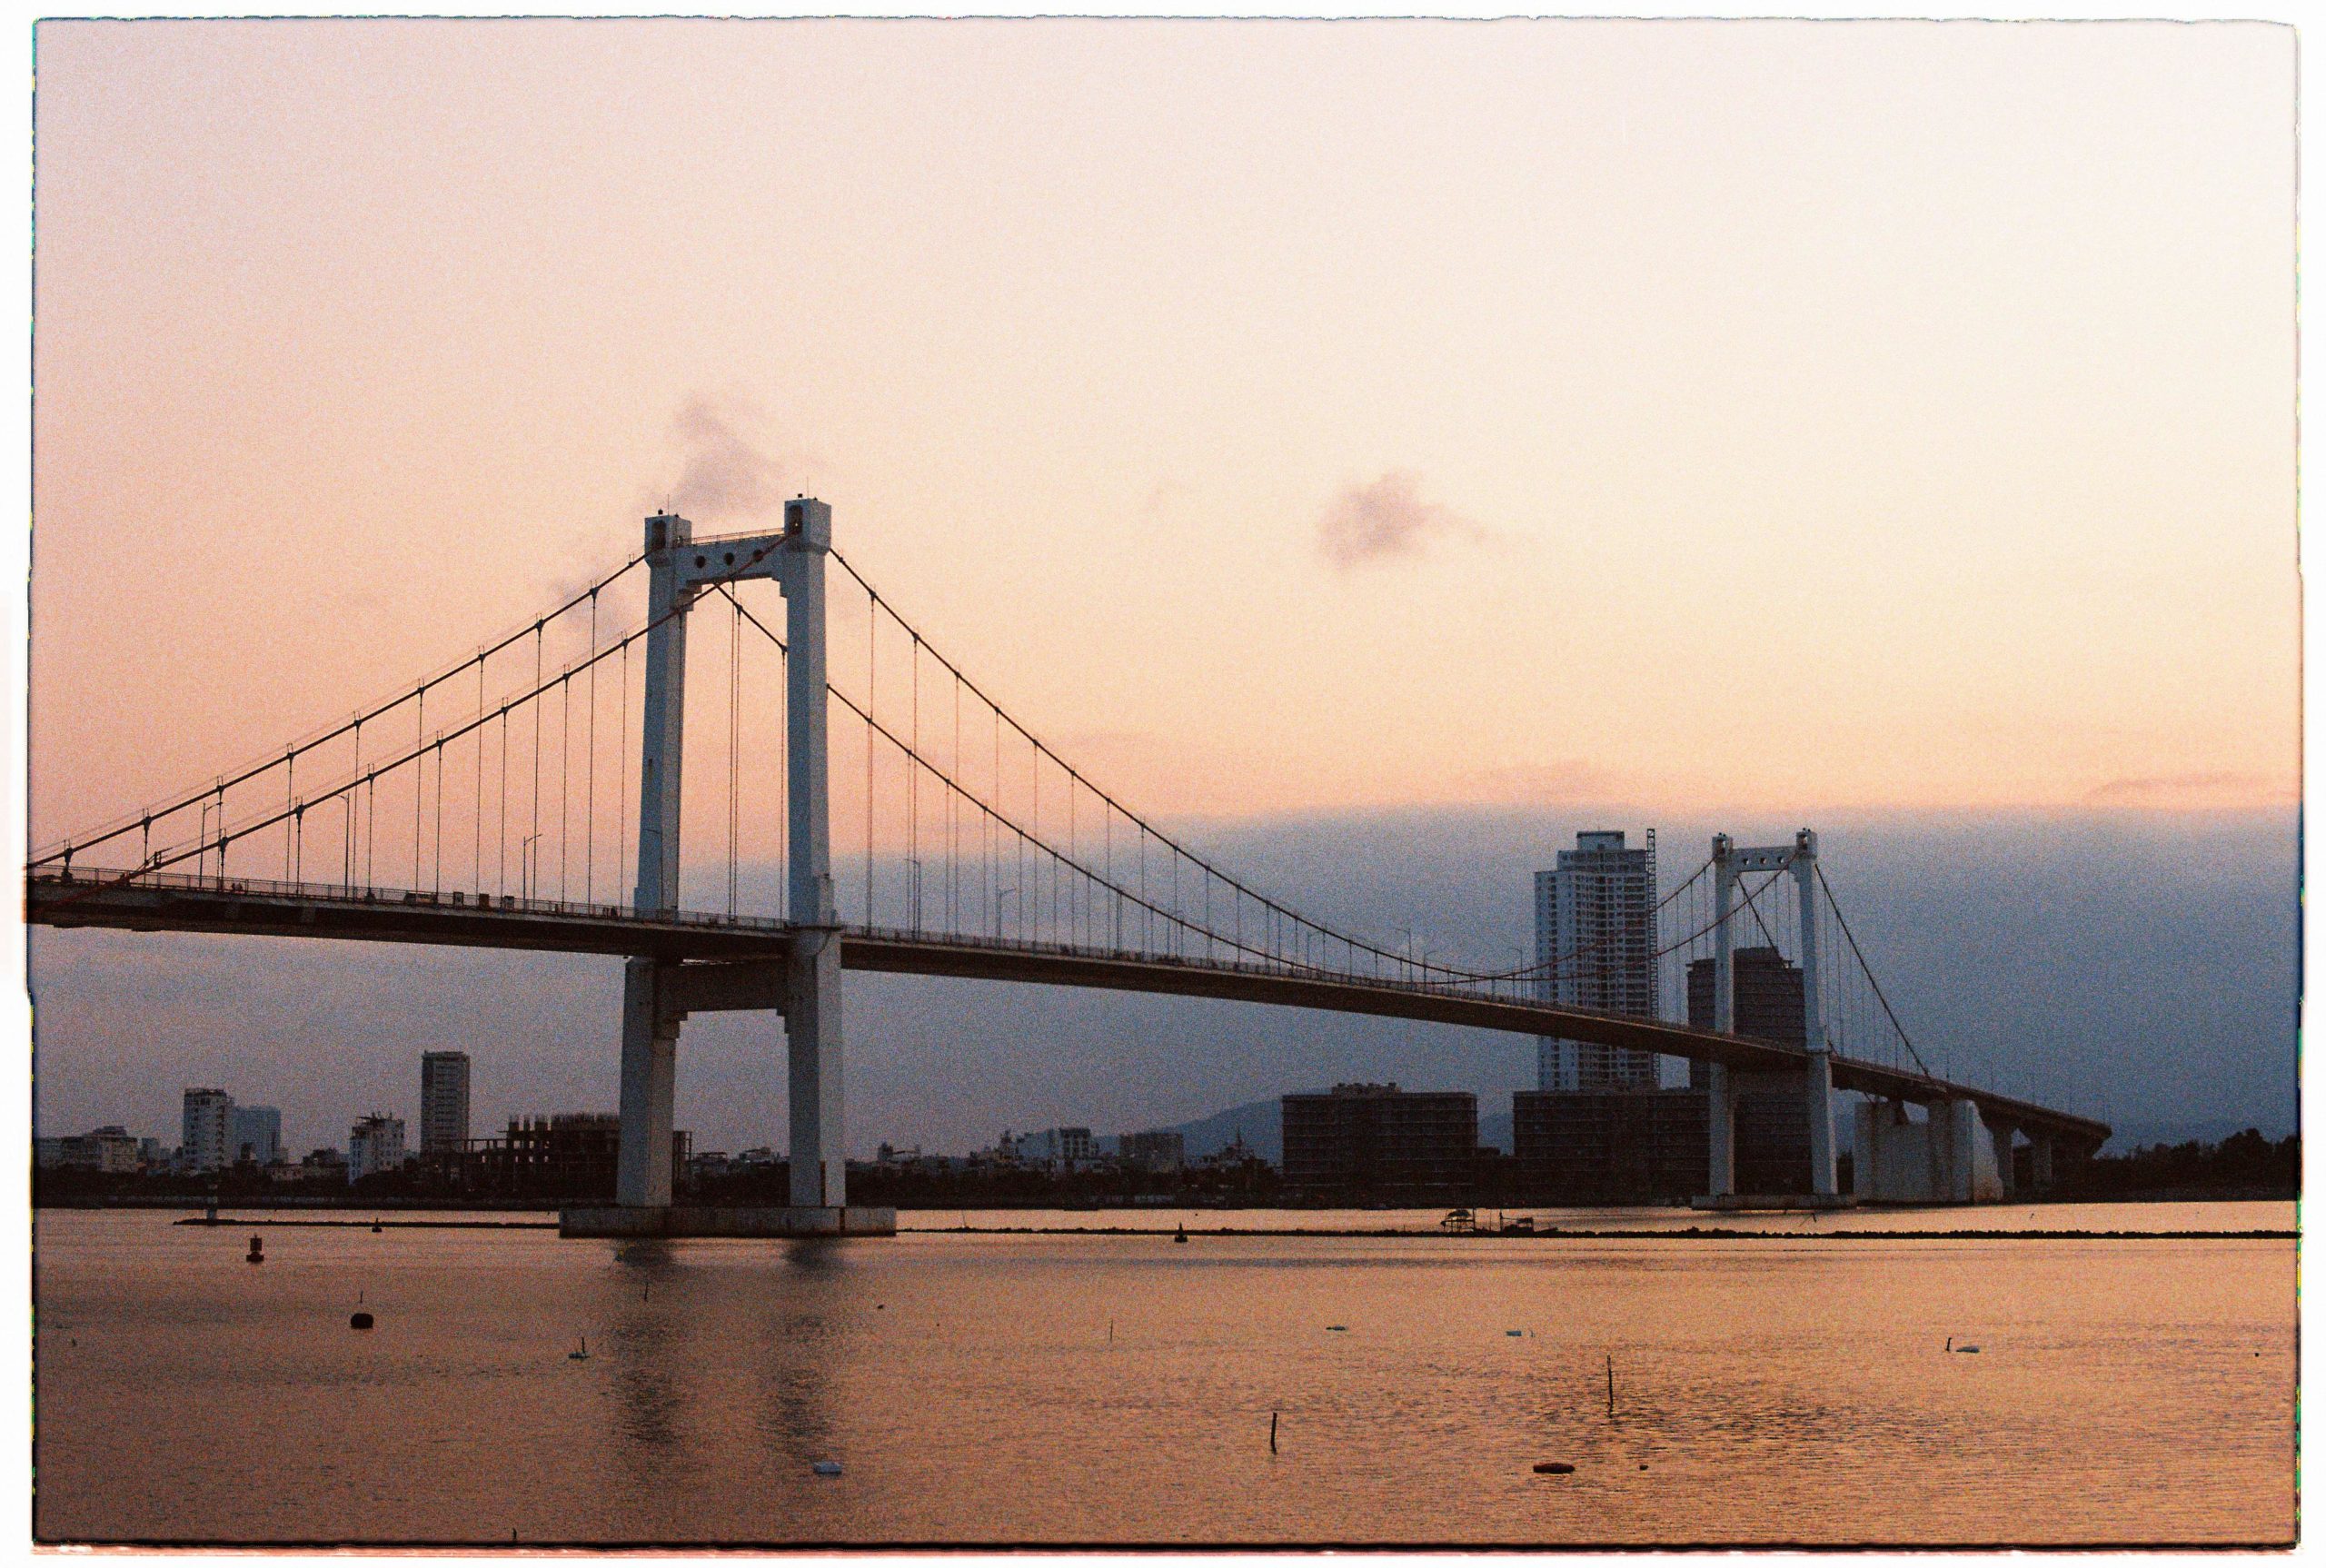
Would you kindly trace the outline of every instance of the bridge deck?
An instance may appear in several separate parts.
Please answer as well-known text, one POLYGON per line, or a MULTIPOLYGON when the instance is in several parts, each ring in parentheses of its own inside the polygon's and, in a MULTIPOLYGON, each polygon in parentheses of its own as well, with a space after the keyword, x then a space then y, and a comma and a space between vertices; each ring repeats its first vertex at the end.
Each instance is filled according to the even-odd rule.
MULTIPOLYGON (((70 877, 45 871, 26 878, 26 922, 36 925, 417 943, 713 962, 780 958, 789 954, 791 928, 779 921, 683 912, 641 915, 621 905, 571 903, 161 874, 124 880, 121 872, 84 871, 70 877)), ((1488 992, 1476 985, 1337 975, 1326 971, 875 928, 843 929, 842 966, 864 971, 999 980, 1217 998, 1387 1017, 1617 1046, 1755 1070, 1799 1068, 1806 1053, 1793 1046, 1488 992)), ((1993 1123, 2052 1136, 2073 1147, 2096 1148, 2110 1134, 2107 1125, 2005 1095, 1836 1054, 1832 1062, 1835 1087, 1917 1102, 1966 1097, 1993 1123)))

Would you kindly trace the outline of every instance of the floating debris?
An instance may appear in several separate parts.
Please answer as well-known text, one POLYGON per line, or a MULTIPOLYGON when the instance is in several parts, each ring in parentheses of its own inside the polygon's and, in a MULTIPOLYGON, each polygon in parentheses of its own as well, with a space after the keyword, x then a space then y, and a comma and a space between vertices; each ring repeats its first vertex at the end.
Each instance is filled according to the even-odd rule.
POLYGON ((1981 1347, 1975 1345, 1965 1345, 1958 1347, 1954 1345, 1950 1335, 1946 1342, 1945 1349, 1947 1353, 1973 1355, 1981 1354, 1981 1347))
POLYGON ((842 1467, 839 1462, 829 1460, 820 1460, 814 1463, 811 1467, 814 1474, 820 1476, 837 1477, 842 1474, 842 1467))
POLYGON ((1347 1325, 1335 1324, 1327 1325, 1326 1332, 1347 1333, 1347 1325))
POLYGON ((1553 1461, 1537 1462, 1533 1467, 1534 1473, 1539 1474, 1568 1474, 1576 1473, 1576 1466, 1570 1463, 1553 1461))
POLYGON ((1506 1330, 1506 1336, 1513 1337, 1519 1337, 1523 1336, 1524 1331, 1519 1329, 1506 1330))

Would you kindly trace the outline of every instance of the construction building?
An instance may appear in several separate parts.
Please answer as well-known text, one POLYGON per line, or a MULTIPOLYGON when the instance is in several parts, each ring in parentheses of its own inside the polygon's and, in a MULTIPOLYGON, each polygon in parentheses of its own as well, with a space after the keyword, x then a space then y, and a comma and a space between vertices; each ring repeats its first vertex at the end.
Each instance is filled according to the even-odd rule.
POLYGON ((1471 1093, 1401 1091, 1397 1085, 1356 1084, 1337 1085, 1329 1093, 1293 1094, 1280 1097, 1285 1185, 1297 1191, 1345 1196, 1460 1197, 1476 1180, 1478 1163, 1476 1101, 1471 1093))
POLYGON ((405 1154, 405 1126, 401 1118, 374 1114, 359 1120, 350 1131, 346 1170, 351 1185, 374 1174, 397 1172, 403 1168, 405 1154))
MULTIPOLYGON (((546 1116, 512 1117, 502 1137, 470 1140, 467 1149, 454 1160, 431 1161, 464 1191, 482 1196, 609 1203, 613 1197, 618 1166, 620 1117, 611 1113, 569 1113, 546 1116)), ((681 1130, 671 1133, 672 1180, 681 1186, 691 1154, 691 1133, 681 1130)))
MULTIPOLYGON (((1622 831, 1579 831, 1575 849, 1558 852, 1556 868, 1536 874, 1536 995, 1542 1001, 1651 1018, 1657 1015, 1655 832, 1650 829, 1643 848, 1628 848, 1622 831)), ((1537 1088, 1542 1091, 1657 1087, 1657 1065, 1654 1053, 1548 1037, 1538 1038, 1537 1088)))

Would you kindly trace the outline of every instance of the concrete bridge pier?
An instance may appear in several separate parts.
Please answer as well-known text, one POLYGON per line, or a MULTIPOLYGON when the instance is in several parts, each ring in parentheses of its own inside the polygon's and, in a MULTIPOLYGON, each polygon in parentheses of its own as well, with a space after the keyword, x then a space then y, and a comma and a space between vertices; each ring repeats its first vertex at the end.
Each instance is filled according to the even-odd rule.
POLYGON ((1997 1146, 2009 1146, 1985 1127, 1976 1105, 1966 1099, 1947 1099, 1930 1105, 1926 1120, 1915 1123, 1904 1101, 1874 1100, 1861 1103, 1857 1112, 1853 1190, 1861 1201, 1910 1204, 1971 1204, 2000 1201, 2005 1195, 1994 1159, 1997 1146))
POLYGON ((2054 1181, 2054 1139, 2048 1134, 2038 1132, 2030 1134, 2031 1159, 2031 1184, 2039 1191, 2051 1188, 2054 1181))
POLYGON ((1998 1185, 2003 1196, 2007 1199, 2014 1194, 2017 1186, 2013 1150, 2016 1129, 2008 1125, 1996 1122, 1990 1124, 1993 1146, 1993 1156, 1996 1169, 1998 1185))

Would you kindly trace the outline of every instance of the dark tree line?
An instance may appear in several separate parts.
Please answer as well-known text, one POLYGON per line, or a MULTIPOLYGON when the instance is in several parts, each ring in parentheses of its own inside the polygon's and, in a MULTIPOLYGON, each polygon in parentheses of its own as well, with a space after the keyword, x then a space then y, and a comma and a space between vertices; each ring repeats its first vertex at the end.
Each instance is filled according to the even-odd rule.
POLYGON ((2255 1128, 2248 1128, 2213 1145, 2192 1140, 2175 1145, 2150 1145, 2118 1155, 2102 1154, 2064 1176, 2063 1194, 2081 1198, 2226 1197, 2291 1199, 2301 1196, 2301 1151, 2298 1133, 2272 1142, 2255 1128))

